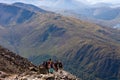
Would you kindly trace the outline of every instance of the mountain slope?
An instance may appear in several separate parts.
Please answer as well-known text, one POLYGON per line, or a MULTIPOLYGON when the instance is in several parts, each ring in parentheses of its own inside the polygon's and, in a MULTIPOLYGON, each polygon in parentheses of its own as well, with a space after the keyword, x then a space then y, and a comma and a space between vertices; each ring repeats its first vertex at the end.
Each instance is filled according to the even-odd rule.
POLYGON ((60 77, 63 76, 67 77, 67 79, 75 80, 79 80, 76 78, 77 77, 73 75, 63 70, 62 69, 62 73, 61 75, 60 71, 54 73, 56 74, 50 74, 52 75, 45 73, 47 74, 42 74, 40 73, 43 68, 40 68, 35 66, 25 58, 22 57, 12 52, 7 49, 4 48, 0 46, 0 80, 17 80, 15 79, 20 80, 24 80, 26 79, 35 80, 33 79, 38 80, 43 80, 53 78, 51 79, 59 78, 63 78, 63 79, 63 80, 67 80, 65 79, 64 78, 65 77, 60 77))
POLYGON ((36 67, 25 58, 23 58, 16 54, 12 52, 7 49, 4 48, 0 46, 0 71, 2 71, 8 73, 13 73, 11 74, 17 73, 21 73, 26 71, 29 70, 29 67, 36 67))
MULTIPOLYGON (((54 14, 47 14, 45 15, 38 15, 30 25, 34 25, 34 29, 33 27, 25 34, 24 32, 24 37, 23 37, 20 45, 19 46, 20 52, 18 53, 24 53, 20 55, 29 57, 43 55, 47 54, 53 56, 55 56, 59 58, 64 60, 66 67, 66 69, 76 74, 76 76, 79 72, 79 74, 85 73, 84 74, 90 73, 88 72, 84 73, 86 71, 84 70, 88 69, 87 71, 92 70, 90 69, 95 69, 96 72, 97 68, 94 68, 95 65, 100 63, 104 64, 104 68, 107 64, 108 67, 107 63, 103 63, 102 59, 100 59, 105 57, 105 61, 107 60, 107 56, 110 56, 110 59, 113 58, 119 62, 114 56, 119 56, 119 47, 120 49, 119 42, 119 33, 117 39, 115 38, 112 39, 113 36, 117 34, 117 33, 113 31, 114 34, 112 34, 112 32, 107 29, 101 27, 96 25, 80 21, 75 20, 77 19, 73 19, 57 16, 52 15, 54 14), (73 68, 76 64, 76 69, 74 72, 73 68), (36 25, 37 21, 40 21, 39 25, 36 25), (78 70, 82 71, 82 73, 81 73, 78 71, 77 73, 76 70, 78 70), (70 65, 74 62, 75 61, 75 65, 70 65), (86 59, 87 55, 89 55, 88 59, 86 59), (93 60, 90 60, 92 56, 93 60), (93 62, 97 60, 99 62, 93 62), (44 20, 45 22, 43 23, 42 21, 44 20), (57 21, 56 18, 56 17, 58 17, 57 21), (67 62, 69 62, 69 66, 68 64, 67 62), (81 69, 82 66, 83 71, 81 69), (44 16, 48 15, 47 16, 47 17, 44 16), (49 17, 49 21, 48 19, 49 17), (83 54, 84 52, 84 56, 83 54), (65 56, 65 60, 64 58, 65 56)), ((41 60, 41 57, 35 57, 33 60, 35 64, 41 60)), ((103 72, 107 77, 108 79, 109 75, 106 75, 107 74, 106 71, 98 71, 99 72, 103 72)), ((25 24, 22 25, 23 26, 24 25, 24 30, 28 23, 25 24)), ((91 72, 92 75, 96 74, 98 74, 93 72, 91 72)), ((115 68, 116 66, 111 65, 111 67, 115 68)), ((102 76, 102 77, 99 78, 103 78, 102 79, 106 78, 102 76)), ((100 68, 102 68, 102 66, 98 67, 100 68)), ((20 28, 17 31, 22 29, 20 28)), ((99 76, 101 73, 98 73, 99 76)), ((118 75, 114 76, 117 77, 117 76, 118 75)), ((89 79, 89 78, 90 77, 86 78, 89 79)), ((81 77, 80 75, 78 76, 81 77)))
POLYGON ((107 20, 112 20, 116 18, 120 15, 120 10, 119 12, 120 9, 118 8, 112 8, 106 7, 102 7, 100 8, 96 8, 95 12, 94 10, 93 16, 98 19, 107 20))
POLYGON ((112 4, 102 3, 91 5, 86 5, 83 3, 78 2, 75 0, 69 0, 71 1, 63 0, 51 0, 53 1, 46 0, 42 0, 41 3, 43 4, 40 4, 42 8, 46 9, 47 10, 52 11, 56 13, 59 13, 66 16, 73 16, 80 19, 84 19, 83 20, 91 22, 96 23, 103 26, 115 28, 113 27, 119 24, 120 15, 120 11, 119 4, 118 5, 116 4, 112 4), (53 2, 54 4, 54 5, 52 4, 53 2), (47 4, 49 5, 44 5, 47 4), (62 5, 59 5, 60 4, 62 5))
POLYGON ((0 12, 1 10, 0 16, 1 20, 0 18, 0 24, 4 26, 12 26, 18 24, 20 24, 26 21, 32 17, 32 16, 36 13, 25 9, 23 9, 18 7, 5 4, 2 4, 1 2, 0 7, 0 12))
POLYGON ((48 12, 35 6, 30 4, 26 4, 18 2, 16 3, 15 3, 12 5, 23 8, 24 9, 25 9, 36 12, 41 12, 43 13, 48 12))
MULTIPOLYGON (((37 13, 30 18, 26 21, 22 23, 14 25, 15 26, 11 26, 10 25, 11 29, 5 28, 5 30, 1 30, 0 39, 0 43, 6 47, 18 53, 23 56, 28 58, 36 64, 39 64, 43 58, 43 57, 47 55, 47 58, 52 57, 62 60, 63 60, 65 67, 65 69, 70 71, 80 77, 84 80, 92 79, 93 80, 97 80, 98 78, 103 80, 107 79, 108 80, 116 79, 115 80, 119 79, 119 69, 120 67, 119 62, 120 50, 119 52, 120 46, 120 32, 117 30, 113 30, 110 28, 103 27, 87 22, 70 17, 65 17, 58 14, 50 13, 45 12, 47 13, 37 13), (117 69, 115 69, 116 67, 117 65, 117 69)), ((7 12, 8 11, 4 12, 7 13, 7 12)))

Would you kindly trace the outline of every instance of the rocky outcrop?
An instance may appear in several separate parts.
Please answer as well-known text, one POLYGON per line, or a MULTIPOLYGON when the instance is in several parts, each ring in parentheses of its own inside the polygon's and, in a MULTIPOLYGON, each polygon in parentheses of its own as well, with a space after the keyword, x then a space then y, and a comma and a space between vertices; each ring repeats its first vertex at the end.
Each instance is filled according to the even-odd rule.
POLYGON ((12 52, 4 48, 0 47, 0 71, 2 71, 8 73, 21 73, 26 71, 29 70, 29 67, 36 67, 34 65, 25 58, 20 57, 19 55, 15 54, 12 52))
POLYGON ((35 66, 25 58, 22 57, 4 48, 0 47, 0 80, 79 80, 75 77, 77 76, 74 76, 71 74, 63 70, 58 70, 58 71, 53 73, 53 74, 46 73, 44 68, 37 67, 35 66))
POLYGON ((20 74, 18 75, 19 74, 12 75, 3 79, 8 80, 80 80, 75 77, 77 76, 74 76, 71 74, 63 70, 60 71, 56 72, 52 74, 39 74, 36 72, 32 71, 23 73, 24 74, 20 74))
POLYGON ((4 80, 5 78, 10 76, 10 75, 4 72, 0 71, 0 80, 4 80))

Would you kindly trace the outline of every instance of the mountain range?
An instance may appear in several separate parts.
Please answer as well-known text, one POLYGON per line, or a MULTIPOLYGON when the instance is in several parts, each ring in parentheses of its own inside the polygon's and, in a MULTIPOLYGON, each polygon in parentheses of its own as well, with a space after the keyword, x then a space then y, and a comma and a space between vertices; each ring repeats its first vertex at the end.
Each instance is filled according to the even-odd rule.
POLYGON ((59 13, 66 16, 73 16, 77 18, 82 19, 86 21, 86 20, 91 22, 96 23, 103 26, 115 28, 113 27, 119 24, 120 14, 120 4, 113 4, 103 3, 99 3, 91 5, 88 5, 84 3, 76 1, 77 0, 69 0, 71 1, 63 0, 56 0, 52 1, 52 2, 48 0, 45 0, 41 1, 41 7, 47 10, 52 11, 56 13, 59 13), (51 4, 45 5, 45 4, 49 3, 51 2, 51 4), (52 4, 53 2, 54 4, 53 6, 52 4))
POLYGON ((37 65, 41 63, 43 61, 49 58, 58 59, 63 61, 65 69, 66 70, 76 75, 84 80, 118 80, 120 76, 119 75, 120 61, 119 56, 120 58, 120 31, 118 30, 107 27, 101 26, 90 22, 77 19, 73 17, 63 16, 62 15, 40 9, 37 9, 39 8, 32 5, 31 5, 20 3, 11 4, 11 5, 1 3, 0 6, 0 44, 5 47, 17 53, 22 56, 27 58, 35 64, 37 65))

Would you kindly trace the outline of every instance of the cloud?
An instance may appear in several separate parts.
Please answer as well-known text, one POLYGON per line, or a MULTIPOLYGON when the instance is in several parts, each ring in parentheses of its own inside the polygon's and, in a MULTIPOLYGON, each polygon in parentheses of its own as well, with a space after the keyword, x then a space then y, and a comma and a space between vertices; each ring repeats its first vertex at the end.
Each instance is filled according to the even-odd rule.
MULTIPOLYGON (((41 1, 46 1, 46 0, 0 0, 0 3, 14 3, 14 2, 24 2, 24 3, 35 4, 35 5, 39 5, 41 1)), ((105 2, 105 3, 113 3, 114 4, 120 3, 120 0, 77 0, 77 1, 80 1, 87 4, 95 4, 95 3, 101 3, 101 2, 105 2)), ((50 0, 51 2, 52 0, 50 0)), ((54 0, 53 0, 54 1, 54 0)))
POLYGON ((115 4, 120 3, 120 0, 80 0, 78 1, 82 1, 92 4, 104 2, 105 3, 110 3, 115 4))
POLYGON ((23 2, 24 3, 37 5, 39 6, 39 4, 41 0, 0 0, 0 3, 8 3, 9 4, 17 2, 23 2))

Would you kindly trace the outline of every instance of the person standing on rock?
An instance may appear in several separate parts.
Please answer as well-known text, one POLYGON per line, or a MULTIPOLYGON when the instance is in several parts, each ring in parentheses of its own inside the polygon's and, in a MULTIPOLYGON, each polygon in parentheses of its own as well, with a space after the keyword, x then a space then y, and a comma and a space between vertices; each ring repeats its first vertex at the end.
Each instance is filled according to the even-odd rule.
POLYGON ((54 64, 54 68, 57 72, 58 71, 59 65, 59 61, 57 59, 54 64))
POLYGON ((63 65, 61 61, 58 62, 59 69, 63 69, 63 65))
POLYGON ((42 65, 43 65, 44 68, 48 69, 48 65, 47 61, 44 61, 42 65))
POLYGON ((53 73, 54 71, 54 64, 52 60, 50 59, 49 58, 48 65, 48 71, 49 73, 53 73))

